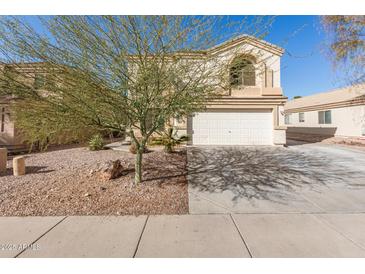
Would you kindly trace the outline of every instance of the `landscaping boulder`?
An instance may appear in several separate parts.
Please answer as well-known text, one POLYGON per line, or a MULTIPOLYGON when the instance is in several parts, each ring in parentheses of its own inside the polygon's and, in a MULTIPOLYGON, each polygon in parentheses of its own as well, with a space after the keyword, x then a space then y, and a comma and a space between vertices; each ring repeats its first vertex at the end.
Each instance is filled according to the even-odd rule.
POLYGON ((103 180, 109 180, 117 178, 127 173, 126 172, 125 168, 122 165, 120 160, 116 160, 114 161, 109 161, 105 163, 100 167, 99 171, 103 180))

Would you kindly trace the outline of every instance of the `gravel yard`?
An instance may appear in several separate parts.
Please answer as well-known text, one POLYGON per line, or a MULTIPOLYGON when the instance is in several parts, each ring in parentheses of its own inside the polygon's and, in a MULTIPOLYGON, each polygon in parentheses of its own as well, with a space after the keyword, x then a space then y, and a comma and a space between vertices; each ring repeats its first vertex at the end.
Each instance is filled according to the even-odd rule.
POLYGON ((0 175, 0 216, 82 215, 130 215, 153 214, 184 214, 188 212, 188 202, 186 172, 186 150, 177 153, 167 154, 161 151, 154 151, 144 155, 143 183, 138 186, 132 186, 134 175, 133 167, 135 155, 126 152, 110 150, 96 151, 90 151, 86 148, 74 148, 49 152, 30 154, 26 161, 27 168, 25 176, 13 177, 11 167, 11 162, 9 160, 7 174, 0 175), (99 166, 109 160, 116 160, 119 159, 131 169, 127 175, 108 181, 102 180, 97 171, 99 166))

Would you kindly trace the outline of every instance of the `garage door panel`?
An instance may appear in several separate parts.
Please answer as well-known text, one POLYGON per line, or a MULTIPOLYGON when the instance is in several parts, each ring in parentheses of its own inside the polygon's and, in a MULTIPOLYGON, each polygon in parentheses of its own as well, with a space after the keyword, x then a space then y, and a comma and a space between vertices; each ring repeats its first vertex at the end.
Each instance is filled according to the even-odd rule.
POLYGON ((198 145, 272 145, 272 111, 246 112, 242 112, 212 112, 196 113, 193 117, 192 123, 193 133, 193 144, 198 145))

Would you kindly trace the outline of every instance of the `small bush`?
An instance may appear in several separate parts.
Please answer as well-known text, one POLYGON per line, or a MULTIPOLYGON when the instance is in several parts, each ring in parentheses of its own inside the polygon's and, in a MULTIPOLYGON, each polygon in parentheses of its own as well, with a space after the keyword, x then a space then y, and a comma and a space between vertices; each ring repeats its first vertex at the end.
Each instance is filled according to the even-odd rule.
POLYGON ((178 136, 176 131, 171 127, 166 130, 167 131, 162 132, 160 137, 156 137, 151 141, 152 145, 160 145, 164 146, 164 151, 168 153, 170 153, 174 152, 175 147, 179 145, 188 140, 187 136, 178 136))
POLYGON ((104 142, 102 136, 99 134, 94 134, 89 141, 88 146, 89 144, 89 148, 91 151, 95 151, 102 150, 104 147, 104 142))

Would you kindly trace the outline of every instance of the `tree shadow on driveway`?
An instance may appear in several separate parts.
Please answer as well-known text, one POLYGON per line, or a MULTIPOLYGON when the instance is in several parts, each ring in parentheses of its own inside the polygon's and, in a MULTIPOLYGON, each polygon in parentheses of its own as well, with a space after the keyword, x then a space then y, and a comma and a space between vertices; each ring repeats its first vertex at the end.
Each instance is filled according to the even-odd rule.
POLYGON ((230 191, 233 195, 232 201, 242 198, 268 200, 279 202, 289 199, 290 195, 301 189, 306 188, 314 189, 317 187, 331 187, 335 184, 343 184, 345 179, 349 180, 356 177, 356 173, 349 169, 335 164, 329 157, 302 153, 285 148, 271 147, 220 147, 216 148, 206 147, 190 147, 188 150, 188 179, 190 189, 199 192, 218 193, 226 191, 230 191))

